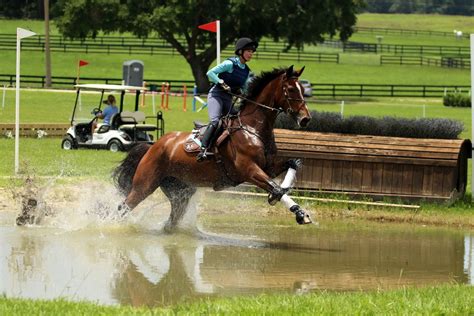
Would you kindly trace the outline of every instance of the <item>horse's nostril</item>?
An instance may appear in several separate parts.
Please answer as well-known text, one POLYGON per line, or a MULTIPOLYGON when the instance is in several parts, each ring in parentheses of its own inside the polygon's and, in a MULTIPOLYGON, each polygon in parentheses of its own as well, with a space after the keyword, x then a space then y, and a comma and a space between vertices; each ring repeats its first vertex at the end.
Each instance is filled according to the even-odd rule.
POLYGON ((306 127, 310 120, 310 118, 306 117, 305 117, 301 119, 299 123, 300 126, 302 127, 306 127))

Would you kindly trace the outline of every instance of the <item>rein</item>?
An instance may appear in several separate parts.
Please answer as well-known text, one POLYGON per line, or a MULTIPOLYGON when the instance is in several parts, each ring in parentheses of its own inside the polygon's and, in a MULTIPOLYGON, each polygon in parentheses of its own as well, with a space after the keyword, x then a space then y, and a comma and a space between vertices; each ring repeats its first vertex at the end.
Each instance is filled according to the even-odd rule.
MULTIPOLYGON (((288 90, 284 87, 282 87, 285 98, 286 101, 288 105, 287 113, 290 114, 297 112, 299 112, 302 107, 306 105, 306 101, 303 99, 290 98, 288 95, 288 90), (295 101, 302 102, 301 104, 297 110, 293 110, 291 107, 290 101, 295 101)), ((234 97, 241 99, 259 106, 272 111, 277 111, 278 113, 285 112, 282 107, 276 108, 274 108, 255 101, 249 99, 239 94, 237 94, 230 92, 226 92, 229 94, 234 97)))
MULTIPOLYGON (((287 114, 291 114, 296 113, 300 111, 302 107, 306 106, 306 102, 304 99, 294 98, 289 97, 288 89, 286 87, 282 87, 283 94, 288 107, 286 111, 281 107, 275 108, 249 99, 239 94, 237 94, 230 92, 226 92, 232 96, 256 105, 269 110, 277 112, 277 115, 282 112, 286 112, 287 114), (301 103, 297 110, 293 110, 290 102, 294 101, 301 102, 301 103)), ((257 137, 264 143, 264 139, 253 129, 253 127, 242 124, 240 116, 240 111, 237 115, 238 123, 239 125, 236 127, 231 127, 230 124, 224 128, 231 134, 236 131, 241 130, 245 131, 257 137)), ((226 117, 231 120, 233 119, 227 113, 226 117)), ((274 104, 274 98, 272 102, 274 104)))
POLYGON ((231 92, 226 92, 229 94, 237 98, 241 99, 259 106, 272 111, 277 111, 278 113, 278 114, 284 111, 283 109, 279 108, 274 108, 257 102, 244 97, 243 96, 239 94, 235 94, 231 92))

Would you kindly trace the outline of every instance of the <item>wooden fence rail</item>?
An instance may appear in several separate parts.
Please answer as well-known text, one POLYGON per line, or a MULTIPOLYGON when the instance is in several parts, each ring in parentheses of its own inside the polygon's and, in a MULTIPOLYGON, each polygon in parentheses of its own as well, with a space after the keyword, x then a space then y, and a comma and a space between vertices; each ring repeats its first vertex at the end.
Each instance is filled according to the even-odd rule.
MULTIPOLYGON (((330 97, 334 98, 339 97, 443 97, 446 93, 465 92, 470 92, 470 86, 464 85, 401 85, 379 84, 355 84, 333 83, 312 83, 313 96, 320 97, 330 97)), ((158 79, 144 78, 149 85, 161 86, 161 82, 170 82, 172 89, 176 87, 180 90, 186 84, 188 94, 192 95, 192 91, 194 83, 194 80, 178 80, 158 79)), ((21 87, 44 87, 45 83, 45 76, 21 75, 21 87)), ((76 81, 76 77, 52 76, 52 85, 57 88, 72 88, 76 81)), ((121 84, 122 78, 89 77, 82 77, 81 82, 101 83, 112 84, 121 84)), ((15 83, 15 74, 0 74, 0 85, 13 86, 15 83)))
POLYGON ((441 59, 424 57, 422 56, 402 56, 384 55, 380 55, 380 65, 388 64, 405 65, 433 66, 440 67, 455 68, 466 69, 470 69, 471 64, 469 59, 450 57, 442 57, 441 59))

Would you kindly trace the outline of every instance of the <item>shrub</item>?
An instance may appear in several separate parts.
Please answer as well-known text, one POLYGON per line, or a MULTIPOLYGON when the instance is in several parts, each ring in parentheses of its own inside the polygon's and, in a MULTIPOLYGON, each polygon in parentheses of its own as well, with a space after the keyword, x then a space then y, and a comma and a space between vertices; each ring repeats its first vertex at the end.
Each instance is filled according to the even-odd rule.
POLYGON ((456 139, 464 129, 463 123, 452 119, 434 118, 426 118, 414 119, 391 117, 376 118, 365 116, 352 116, 345 118, 341 118, 340 114, 333 112, 324 112, 312 111, 311 114, 313 118, 305 128, 298 128, 297 124, 289 117, 285 115, 278 115, 275 127, 279 128, 308 131, 335 133, 367 135, 397 137, 422 138, 451 139, 456 139))
POLYGON ((445 106, 462 107, 471 107, 471 97, 468 95, 460 93, 449 93, 443 97, 443 103, 445 106))

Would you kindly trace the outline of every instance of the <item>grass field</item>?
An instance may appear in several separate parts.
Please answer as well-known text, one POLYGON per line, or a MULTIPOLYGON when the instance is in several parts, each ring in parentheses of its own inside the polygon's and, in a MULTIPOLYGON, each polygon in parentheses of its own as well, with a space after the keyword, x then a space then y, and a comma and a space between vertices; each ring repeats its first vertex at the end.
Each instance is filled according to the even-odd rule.
POLYGON ((41 314, 50 315, 60 313, 70 315, 201 315, 344 315, 466 315, 474 313, 474 288, 470 286, 451 285, 418 289, 404 289, 392 291, 380 291, 365 293, 358 292, 352 293, 333 293, 324 291, 303 295, 263 295, 255 297, 237 297, 212 300, 202 300, 198 303, 184 304, 166 308, 135 308, 127 306, 119 307, 109 307, 96 305, 92 303, 75 303, 62 300, 40 301, 0 298, 0 314, 7 315, 34 315, 41 314))

